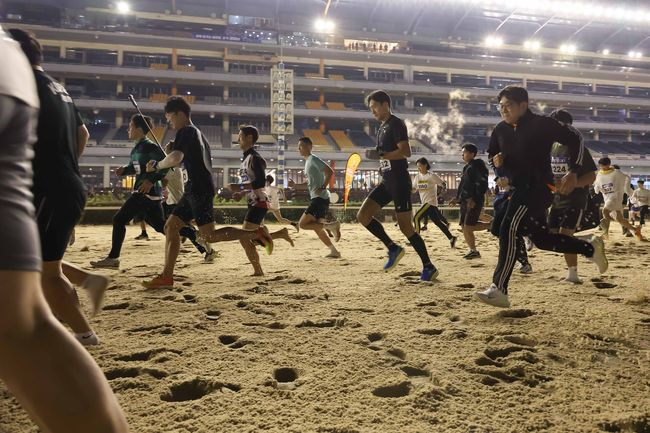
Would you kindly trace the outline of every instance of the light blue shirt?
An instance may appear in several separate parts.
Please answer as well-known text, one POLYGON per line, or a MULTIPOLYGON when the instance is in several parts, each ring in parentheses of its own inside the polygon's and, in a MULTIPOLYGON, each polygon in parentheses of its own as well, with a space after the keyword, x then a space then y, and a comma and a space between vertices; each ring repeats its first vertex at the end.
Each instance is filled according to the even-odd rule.
POLYGON ((322 187, 326 179, 323 168, 327 165, 323 160, 312 154, 306 159, 304 172, 307 178, 309 193, 311 199, 318 197, 329 200, 330 196, 329 190, 325 189, 318 193, 317 194, 316 189, 322 187))

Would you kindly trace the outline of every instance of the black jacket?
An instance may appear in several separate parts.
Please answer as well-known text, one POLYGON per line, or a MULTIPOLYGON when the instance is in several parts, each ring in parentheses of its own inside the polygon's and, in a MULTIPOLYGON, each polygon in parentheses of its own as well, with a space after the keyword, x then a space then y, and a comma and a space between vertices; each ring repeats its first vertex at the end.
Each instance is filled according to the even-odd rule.
POLYGON ((558 142, 568 147, 570 157, 569 166, 570 172, 577 172, 578 167, 582 165, 585 157, 584 147, 578 135, 570 128, 564 126, 550 117, 534 114, 529 110, 520 118, 516 127, 503 121, 496 126, 492 133, 488 150, 490 164, 495 155, 502 152, 504 159, 503 169, 509 174, 512 186, 529 190, 548 189, 547 185, 552 185, 554 181, 551 165, 551 151, 554 143, 558 142))
POLYGON ((482 204, 484 200, 484 196, 488 188, 488 181, 489 171, 484 161, 480 159, 474 159, 465 165, 457 194, 457 199, 462 202, 472 198, 477 203, 482 204))

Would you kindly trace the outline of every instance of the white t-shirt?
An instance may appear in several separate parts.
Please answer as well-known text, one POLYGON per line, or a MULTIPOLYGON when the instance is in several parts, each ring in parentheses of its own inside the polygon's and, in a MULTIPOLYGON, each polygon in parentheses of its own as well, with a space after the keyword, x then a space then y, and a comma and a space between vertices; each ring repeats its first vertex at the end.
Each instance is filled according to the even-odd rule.
POLYGON ((594 189, 596 193, 600 192, 603 194, 605 205, 608 209, 615 210, 623 210, 623 198, 624 194, 632 195, 633 191, 631 190, 628 176, 616 169, 612 169, 607 171, 602 170, 598 172, 594 185, 594 189))
POLYGON ((167 187, 168 196, 166 202, 167 205, 173 205, 178 203, 184 193, 184 189, 183 178, 180 168, 177 167, 173 170, 169 170, 165 177, 167 181, 167 187))
POLYGON ((437 185, 444 186, 444 182, 440 177, 433 173, 429 172, 425 174, 418 172, 413 181, 413 186, 417 189, 420 196, 421 203, 423 204, 427 203, 433 206, 438 206, 437 195, 437 185))
POLYGON ((267 196, 269 204, 269 209, 280 209, 280 196, 282 193, 279 187, 270 185, 265 187, 265 192, 267 196))
POLYGON ((17 99, 34 108, 39 108, 40 105, 34 77, 34 72, 21 48, 19 44, 3 31, 0 25, 0 54, 2 61, 6 65, 11 65, 11 68, 0 68, 0 95, 6 95, 17 99))
POLYGON ((650 190, 646 189, 637 188, 631 196, 631 198, 635 199, 636 201, 636 205, 640 207, 642 206, 646 206, 650 205, 650 190))

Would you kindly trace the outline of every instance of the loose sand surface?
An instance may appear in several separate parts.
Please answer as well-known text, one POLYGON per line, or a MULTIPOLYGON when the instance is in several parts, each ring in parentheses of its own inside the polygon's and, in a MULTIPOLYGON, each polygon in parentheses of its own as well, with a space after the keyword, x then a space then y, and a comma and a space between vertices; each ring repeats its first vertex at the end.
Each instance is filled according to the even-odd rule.
MULTIPOLYGON (((606 242, 611 269, 601 277, 592 263, 580 258, 579 272, 585 284, 573 285, 561 281, 566 271, 561 255, 532 250, 533 275, 514 273, 510 284, 512 309, 494 309, 472 299, 473 292, 488 286, 496 261, 497 241, 487 233, 477 234, 482 259, 467 261, 461 258, 467 248, 461 238, 455 250, 433 224, 423 235, 441 276, 434 283, 419 283, 420 261, 411 247, 397 269, 384 274, 385 248, 359 225, 344 224, 340 259, 323 258, 328 252, 312 232, 292 233, 296 246, 278 240, 272 256, 260 255, 266 276, 249 278, 252 270, 239 243, 218 243, 219 259, 207 265, 189 242, 183 245, 177 269, 177 283, 173 290, 145 290, 139 283, 162 270, 164 237, 154 232, 150 241, 134 241, 139 229, 128 227, 120 271, 101 270, 113 278, 103 311, 92 321, 102 344, 89 350, 104 372, 127 415, 133 432, 530 432, 650 432, 650 245, 622 237, 618 225, 612 224, 613 236, 606 242)), ((111 226, 81 226, 66 259, 83 266, 106 255, 110 247, 111 226)), ((7 390, 0 383, 0 432, 34 432, 38 431, 7 390)), ((391 237, 405 244, 404 238, 391 223, 385 225, 391 237)))

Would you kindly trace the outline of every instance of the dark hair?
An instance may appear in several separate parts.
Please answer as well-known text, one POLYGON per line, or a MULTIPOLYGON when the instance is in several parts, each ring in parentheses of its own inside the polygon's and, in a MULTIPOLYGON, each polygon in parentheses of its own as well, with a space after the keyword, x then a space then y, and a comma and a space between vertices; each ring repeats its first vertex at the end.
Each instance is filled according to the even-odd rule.
POLYGON ((601 165, 610 166, 611 164, 611 159, 607 157, 603 157, 598 160, 598 164, 601 165))
POLYGON ((478 149, 477 146, 471 143, 467 143, 462 146, 462 150, 465 150, 475 155, 478 153, 478 149))
POLYGON ((620 170, 620 166, 616 164, 612 165, 612 167, 614 167, 616 169, 620 170))
POLYGON ((245 136, 252 136, 253 138, 253 143, 254 145, 257 141, 259 137, 259 133, 256 127, 255 127, 251 125, 243 125, 239 127, 239 129, 243 134, 245 136))
POLYGON ((427 170, 429 170, 431 167, 429 161, 424 157, 423 157, 417 160, 418 165, 419 164, 426 165, 427 170))
POLYGON ((371 93, 366 97, 366 101, 367 105, 369 105, 371 101, 375 101, 381 104, 382 103, 387 102, 390 108, 391 104, 391 99, 390 97, 385 91, 381 90, 376 90, 371 93))
POLYGON ((8 29, 8 32, 14 40, 20 43, 21 48, 28 59, 31 65, 40 65, 43 59, 42 52, 42 47, 33 32, 16 28, 8 29))
POLYGON ((639 179, 637 182, 637 184, 643 184, 646 182, 642 179, 639 179))
POLYGON ((266 176, 266 181, 270 183, 271 185, 274 181, 274 180, 273 176, 269 175, 266 176))
POLYGON ((573 119, 571 114, 567 111, 563 109, 558 109, 553 111, 550 115, 550 117, 551 117, 558 121, 569 125, 573 123, 573 119))
POLYGON ((500 102, 503 97, 505 97, 517 103, 528 102, 529 100, 528 93, 526 89, 522 87, 518 86, 511 85, 507 86, 500 91, 497 98, 497 102, 500 102))
POLYGON ((299 138, 298 142, 304 142, 304 143, 309 145, 312 146, 313 144, 312 140, 308 137, 304 136, 299 138))
POLYGON ((141 128, 146 135, 151 131, 150 126, 153 126, 152 119, 151 117, 138 114, 134 114, 129 121, 132 122, 136 128, 141 128))
POLYGON ((166 104, 164 108, 165 113, 174 113, 183 112, 188 118, 191 112, 191 108, 188 102, 181 96, 170 96, 167 100, 166 104))

